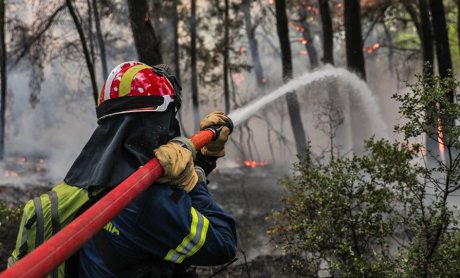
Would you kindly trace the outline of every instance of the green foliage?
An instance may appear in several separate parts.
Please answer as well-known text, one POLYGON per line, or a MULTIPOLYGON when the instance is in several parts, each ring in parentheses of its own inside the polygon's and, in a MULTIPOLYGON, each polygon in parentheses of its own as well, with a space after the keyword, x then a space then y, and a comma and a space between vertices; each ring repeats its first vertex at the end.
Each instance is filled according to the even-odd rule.
POLYGON ((289 269, 303 276, 316 277, 325 274, 336 277, 456 277, 460 271, 459 263, 460 237, 458 232, 459 210, 449 202, 449 197, 459 189, 459 159, 458 152, 460 131, 454 120, 460 117, 460 105, 450 102, 449 96, 460 84, 453 78, 425 77, 419 76, 417 82, 409 85, 410 93, 393 96, 401 103, 400 112, 405 121, 395 129, 404 134, 404 142, 392 142, 372 139, 366 142, 366 152, 361 156, 344 157, 330 161, 315 162, 311 159, 299 164, 294 164, 294 176, 279 182, 288 189, 284 209, 273 213, 271 217, 273 224, 268 234, 291 259, 289 269), (432 140, 438 140, 437 122, 442 118, 445 150, 448 155, 446 161, 434 155, 429 159, 437 159, 435 168, 426 167, 425 145, 410 142, 427 133, 432 140))
POLYGON ((19 208, 11 208, 6 204, 0 201, 0 270, 5 269, 6 267, 7 258, 9 257, 15 245, 15 242, 20 220, 22 215, 22 210, 19 208))

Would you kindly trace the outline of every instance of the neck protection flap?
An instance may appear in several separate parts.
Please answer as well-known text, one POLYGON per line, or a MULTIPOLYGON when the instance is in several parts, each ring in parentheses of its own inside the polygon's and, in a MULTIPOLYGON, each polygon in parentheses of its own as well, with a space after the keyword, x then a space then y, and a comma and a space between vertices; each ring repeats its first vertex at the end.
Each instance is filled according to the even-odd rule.
POLYGON ((154 157, 153 150, 166 143, 170 140, 180 135, 179 125, 175 117, 174 109, 170 108, 164 112, 158 113, 151 112, 126 114, 111 117, 106 119, 100 123, 76 160, 71 167, 64 180, 67 184, 84 188, 88 188, 93 186, 104 187, 114 187, 124 180, 141 166, 145 164, 154 157))

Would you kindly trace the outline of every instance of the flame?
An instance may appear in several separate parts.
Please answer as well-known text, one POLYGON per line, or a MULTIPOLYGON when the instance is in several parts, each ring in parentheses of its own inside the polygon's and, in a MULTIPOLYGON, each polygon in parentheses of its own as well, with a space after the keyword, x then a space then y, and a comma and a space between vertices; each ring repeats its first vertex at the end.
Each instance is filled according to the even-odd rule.
POLYGON ((371 47, 364 48, 363 50, 367 52, 369 54, 373 53, 375 51, 381 47, 382 46, 378 43, 374 43, 371 47))
POLYGON ((5 170, 3 174, 3 175, 5 178, 12 177, 18 177, 19 175, 17 171, 9 170, 5 170))
POLYGON ((340 3, 336 3, 338 4, 336 5, 338 9, 341 9, 343 7, 343 3, 342 2, 338 2, 340 3))
POLYGON ((247 52, 245 51, 247 51, 245 47, 240 47, 240 51, 239 49, 240 54, 243 54, 247 52))
POLYGON ((242 81, 246 80, 245 79, 244 75, 241 73, 236 73, 234 74, 233 75, 234 81, 237 87, 239 87, 241 85, 242 81))
POLYGON ((438 146, 439 152, 441 155, 442 157, 444 154, 444 146, 443 135, 442 122, 441 118, 438 118, 438 146))
POLYGON ((246 167, 253 168, 265 166, 269 165, 270 164, 266 161, 261 161, 249 160, 245 160, 243 163, 246 167))

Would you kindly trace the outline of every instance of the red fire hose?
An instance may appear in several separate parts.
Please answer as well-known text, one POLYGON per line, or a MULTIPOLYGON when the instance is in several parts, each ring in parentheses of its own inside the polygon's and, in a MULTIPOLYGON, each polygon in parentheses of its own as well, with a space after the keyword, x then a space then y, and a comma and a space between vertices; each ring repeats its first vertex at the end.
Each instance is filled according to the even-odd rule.
MULTIPOLYGON (((4 272, 0 274, 0 278, 21 277, 28 277, 33 278, 45 276, 56 268, 66 260, 99 231, 123 209, 130 204, 133 200, 150 186, 163 174, 163 169, 156 158, 150 161, 130 176, 72 222, 59 232, 22 259, 16 264, 4 272)), ((218 129, 211 128, 207 130, 201 131, 190 138, 197 151, 214 139, 219 133, 218 129)), ((228 125, 232 130, 233 124, 228 121, 228 125)))

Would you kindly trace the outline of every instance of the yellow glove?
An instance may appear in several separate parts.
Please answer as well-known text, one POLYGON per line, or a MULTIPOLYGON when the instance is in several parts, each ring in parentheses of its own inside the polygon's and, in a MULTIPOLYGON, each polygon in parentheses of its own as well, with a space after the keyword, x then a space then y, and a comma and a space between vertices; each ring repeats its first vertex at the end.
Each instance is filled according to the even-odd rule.
POLYGON ((198 177, 195 171, 192 153, 187 149, 182 147, 178 144, 174 143, 169 143, 159 147, 159 148, 154 151, 156 157, 164 170, 163 176, 158 179, 157 182, 163 184, 178 185, 188 192, 189 192, 197 185, 198 177))
POLYGON ((228 118, 223 112, 212 112, 203 119, 200 124, 200 130, 203 130, 211 126, 223 126, 217 139, 211 142, 201 149, 201 153, 206 156, 222 157, 225 156, 225 144, 227 141, 230 133, 230 129, 225 126, 228 118))

